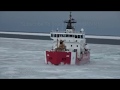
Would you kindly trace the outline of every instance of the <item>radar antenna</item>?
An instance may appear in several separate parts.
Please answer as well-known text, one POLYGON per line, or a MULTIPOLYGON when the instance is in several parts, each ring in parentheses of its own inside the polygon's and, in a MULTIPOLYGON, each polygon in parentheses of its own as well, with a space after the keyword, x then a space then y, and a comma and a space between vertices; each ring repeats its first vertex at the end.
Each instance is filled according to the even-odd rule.
POLYGON ((77 23, 75 19, 73 19, 71 13, 73 12, 70 12, 69 19, 70 20, 66 20, 63 22, 68 24, 67 25, 66 29, 74 29, 74 26, 73 28, 72 23, 77 23))

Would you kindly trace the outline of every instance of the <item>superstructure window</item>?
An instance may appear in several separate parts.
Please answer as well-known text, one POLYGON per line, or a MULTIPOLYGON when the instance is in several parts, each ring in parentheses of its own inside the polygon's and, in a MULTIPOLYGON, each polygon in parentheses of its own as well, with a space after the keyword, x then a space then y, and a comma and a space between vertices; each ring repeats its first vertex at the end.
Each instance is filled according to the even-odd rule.
POLYGON ((77 46, 78 48, 78 45, 77 46))
POLYGON ((72 48, 72 45, 71 46, 72 48))

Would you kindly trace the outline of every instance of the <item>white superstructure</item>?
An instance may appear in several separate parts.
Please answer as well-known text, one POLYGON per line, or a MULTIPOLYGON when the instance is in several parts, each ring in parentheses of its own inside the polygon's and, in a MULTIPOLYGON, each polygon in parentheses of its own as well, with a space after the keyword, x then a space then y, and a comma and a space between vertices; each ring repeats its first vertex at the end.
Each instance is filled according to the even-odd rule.
POLYGON ((78 55, 77 53, 78 57, 80 57, 80 53, 84 52, 85 44, 86 44, 85 33, 83 28, 82 27, 80 31, 79 29, 79 33, 75 32, 75 29, 72 25, 72 23, 76 23, 76 21, 75 20, 71 18, 71 12, 70 14, 70 19, 65 21, 66 24, 67 22, 67 26, 65 32, 59 32, 57 29, 55 32, 51 32, 50 35, 51 35, 50 38, 53 39, 53 46, 52 46, 54 50, 58 45, 59 47, 59 43, 57 43, 61 41, 60 40, 64 41, 65 47, 66 45, 66 50, 71 51, 72 52, 77 51, 78 55))

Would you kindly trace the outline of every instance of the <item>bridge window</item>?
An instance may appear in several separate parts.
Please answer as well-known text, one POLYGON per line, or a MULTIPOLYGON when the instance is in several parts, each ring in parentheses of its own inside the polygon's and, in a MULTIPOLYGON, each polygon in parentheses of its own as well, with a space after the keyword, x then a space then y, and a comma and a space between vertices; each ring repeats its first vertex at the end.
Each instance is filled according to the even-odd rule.
POLYGON ((51 37, 53 37, 53 34, 51 34, 51 37))
POLYGON ((68 34, 65 36, 68 37, 68 34))
POLYGON ((72 45, 71 46, 72 48, 72 45))
POLYGON ((57 37, 59 37, 59 34, 57 34, 57 37))
POLYGON ((63 33, 63 37, 66 37, 65 33, 64 35, 63 33))
POLYGON ((70 35, 70 37, 73 37, 73 35, 70 35))
POLYGON ((60 37, 63 37, 63 34, 60 34, 60 37))
POLYGON ((78 45, 77 46, 78 48, 78 45))
POLYGON ((80 38, 80 35, 78 35, 78 38, 80 38))
POLYGON ((54 37, 56 37, 56 34, 54 34, 54 37))
POLYGON ((59 37, 61 37, 61 34, 59 34, 59 37))
POLYGON ((77 38, 77 35, 75 35, 75 38, 77 38))
POLYGON ((83 35, 81 35, 81 38, 83 38, 83 35))

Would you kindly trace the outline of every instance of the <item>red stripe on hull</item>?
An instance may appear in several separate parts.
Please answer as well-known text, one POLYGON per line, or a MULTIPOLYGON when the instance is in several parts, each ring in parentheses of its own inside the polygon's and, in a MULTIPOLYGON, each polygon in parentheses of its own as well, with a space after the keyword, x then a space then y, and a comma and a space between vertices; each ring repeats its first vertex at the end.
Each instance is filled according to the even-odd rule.
MULTIPOLYGON (((50 51, 46 51, 46 60, 47 62, 45 63, 49 64, 50 63, 56 65, 60 65, 61 63, 65 64, 69 64, 70 66, 72 59, 71 61, 72 55, 71 57, 71 52, 64 52, 50 51)), ((83 54, 81 58, 77 58, 77 54, 76 53, 76 57, 75 64, 78 65, 88 63, 90 60, 90 52, 85 53, 87 54, 83 54)))
POLYGON ((57 65, 61 64, 61 62, 65 64, 70 64, 71 58, 71 52, 64 52, 50 51, 46 51, 46 55, 47 63, 47 65, 49 61, 51 64, 57 65))

